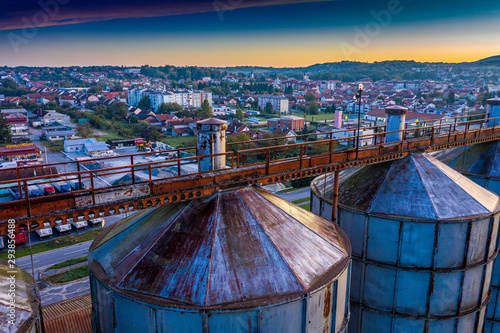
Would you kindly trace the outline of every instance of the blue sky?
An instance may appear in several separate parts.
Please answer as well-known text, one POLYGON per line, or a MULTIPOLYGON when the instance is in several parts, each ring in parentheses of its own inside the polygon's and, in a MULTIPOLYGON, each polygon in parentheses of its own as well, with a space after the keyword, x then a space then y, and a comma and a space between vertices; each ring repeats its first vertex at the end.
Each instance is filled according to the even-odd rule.
POLYGON ((117 1, 41 0, 52 4, 45 10, 34 0, 7 0, 0 15, 0 65, 127 65, 160 64, 214 66, 250 65, 273 66, 304 66, 321 62, 346 60, 373 61, 399 59, 425 61, 472 61, 500 53, 500 2, 455 0, 433 1, 428 0, 290 1, 279 0, 253 1, 248 0, 182 1, 121 0, 117 1), (373 13, 380 13, 388 22, 378 23, 373 13), (394 11, 387 16, 390 6, 394 11), (25 28, 34 24, 34 30, 25 28))

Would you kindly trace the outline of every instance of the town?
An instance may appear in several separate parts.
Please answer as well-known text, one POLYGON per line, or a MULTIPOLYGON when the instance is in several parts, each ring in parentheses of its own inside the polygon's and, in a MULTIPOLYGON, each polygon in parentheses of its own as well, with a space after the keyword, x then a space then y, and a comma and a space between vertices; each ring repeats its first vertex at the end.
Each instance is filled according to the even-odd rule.
MULTIPOLYGON (((310 157, 333 154, 338 151, 357 150, 394 142, 447 133, 449 141, 453 131, 481 130, 499 110, 492 109, 500 88, 500 69, 495 60, 458 64, 425 64, 413 62, 393 62, 368 64, 344 63, 317 65, 307 69, 164 67, 100 67, 0 68, 0 203, 7 204, 40 199, 61 198, 74 194, 83 198, 91 192, 91 203, 96 204, 95 191, 111 191, 112 200, 123 200, 122 186, 133 197, 152 192, 154 182, 166 182, 207 172, 262 164, 296 158, 303 162, 303 153, 310 157), (403 138, 390 139, 389 110, 396 106, 406 111, 401 130, 409 130, 403 138), (224 135, 223 143, 212 141, 204 128, 224 135), (224 159, 201 157, 217 153, 217 144, 224 147, 224 159), (207 137, 212 146, 206 146, 199 140, 207 137)), ((53 223, 48 219, 18 226, 11 239, 16 248, 19 267, 30 271, 36 282, 37 294, 45 308, 60 306, 69 298, 72 303, 90 300, 89 268, 90 242, 99 242, 99 235, 127 221, 136 221, 142 213, 133 211, 145 207, 130 205, 125 210, 110 208, 108 216, 94 214, 60 217, 53 223), (37 261, 29 262, 32 250, 37 261)), ((303 176, 270 179, 264 190, 276 194, 275 200, 298 205, 313 220, 314 213, 335 221, 333 208, 325 211, 325 200, 332 197, 333 181, 313 172, 303 176)), ((7 259, 9 236, 0 236, 0 258, 7 259)), ((336 310, 345 314, 337 325, 345 325, 350 315, 345 303, 336 310)), ((45 326, 66 321, 64 314, 49 317, 45 326)), ((87 327, 90 321, 89 315, 73 321, 87 327)), ((80 311, 88 311, 91 305, 78 305, 80 311)), ((217 195, 229 200, 220 190, 217 195)), ((231 211, 227 203, 223 212, 231 211)), ((275 209, 267 204, 266 209, 275 209)))
MULTIPOLYGON (((363 127, 383 124, 385 120, 384 108, 391 105, 402 105, 410 110, 406 122, 420 122, 424 127, 454 117, 484 114, 486 99, 496 96, 500 87, 498 67, 490 67, 487 62, 473 65, 459 65, 406 63, 406 76, 434 78, 415 80, 387 79, 375 81, 369 77, 349 82, 342 80, 322 80, 315 77, 336 76, 329 73, 305 75, 292 74, 288 76, 281 74, 230 73, 221 69, 165 66, 158 69, 147 66, 139 68, 66 68, 0 69, 0 106, 3 117, 1 124, 8 124, 10 135, 4 135, 1 142, 4 146, 13 143, 32 143, 41 150, 46 149, 52 152, 74 153, 75 148, 81 156, 101 156, 113 154, 113 149, 145 141, 149 146, 137 148, 150 150, 159 142, 174 147, 195 147, 195 125, 198 120, 213 117, 231 121, 227 133, 229 141, 250 141, 263 138, 295 136, 299 134, 330 132, 334 130, 346 130, 342 135, 347 135, 357 128, 357 118, 360 111, 363 127), (68 140, 85 140, 78 147, 68 144, 68 140), (364 87, 360 100, 356 99, 359 83, 364 87)), ((11 166, 14 159, 19 163, 26 163, 26 159, 16 155, 9 155, 9 147, 3 147, 1 167, 11 166)))

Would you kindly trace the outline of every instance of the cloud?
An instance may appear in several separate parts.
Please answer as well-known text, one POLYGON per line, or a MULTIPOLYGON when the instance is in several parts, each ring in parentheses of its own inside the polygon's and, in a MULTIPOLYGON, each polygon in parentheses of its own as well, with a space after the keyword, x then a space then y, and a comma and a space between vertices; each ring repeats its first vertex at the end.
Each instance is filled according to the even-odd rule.
POLYGON ((8 30, 24 28, 30 26, 40 27, 75 24, 104 21, 117 19, 158 17, 212 12, 216 12, 221 20, 225 13, 234 9, 292 4, 308 2, 336 1, 334 0, 214 0, 210 1, 204 0, 187 1, 171 0, 167 1, 153 0, 117 0, 107 1, 89 0, 85 1, 81 0, 6 0, 3 5, 0 14, 0 30, 8 30))

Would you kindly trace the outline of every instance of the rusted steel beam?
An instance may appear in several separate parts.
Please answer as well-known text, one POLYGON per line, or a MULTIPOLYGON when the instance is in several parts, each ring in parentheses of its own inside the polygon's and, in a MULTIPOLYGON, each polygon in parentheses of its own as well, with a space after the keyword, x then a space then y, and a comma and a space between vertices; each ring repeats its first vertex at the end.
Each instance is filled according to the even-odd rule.
MULTIPOLYGON (((360 150, 357 160, 354 147, 332 152, 332 145, 341 142, 348 142, 351 138, 323 140, 289 145, 258 148, 239 151, 237 155, 238 160, 235 167, 209 172, 198 172, 184 176, 177 176, 133 184, 117 185, 104 188, 96 188, 92 185, 90 189, 44 197, 30 198, 27 203, 22 196, 18 201, 0 204, 0 222, 0 234, 5 235, 6 220, 13 218, 18 219, 18 223, 53 221, 57 219, 70 220, 76 215, 79 219, 97 215, 96 210, 105 216, 129 209, 139 209, 161 204, 176 202, 210 194, 216 189, 237 184, 264 184, 322 174, 335 171, 402 158, 413 151, 428 150, 433 151, 500 139, 500 127, 481 128, 456 133, 447 133, 408 140, 394 144, 384 144, 375 140, 375 145, 364 147, 360 150), (239 164, 240 157, 244 162, 245 156, 270 156, 271 150, 276 158, 246 166, 239 164), (322 146, 326 147, 325 152, 307 156, 309 148, 322 146), (296 156, 278 159, 278 153, 286 156, 285 152, 294 152, 296 156), (27 218, 30 209, 32 218, 27 218)), ((92 184, 95 176, 118 174, 146 168, 150 170, 172 165, 178 167, 198 160, 202 157, 190 157, 174 160, 103 169, 62 174, 83 180, 90 179, 92 184)), ((40 176, 20 180, 8 181, 20 188, 29 181, 41 181, 49 176, 40 176)), ((229 158, 234 159, 233 152, 223 153, 229 158)), ((380 132, 370 137, 380 136, 380 132)), ((458 129, 463 125, 457 122, 458 129)))
POLYGON ((339 176, 340 172, 335 170, 334 175, 333 193, 332 196, 332 222, 337 225, 338 213, 338 206, 337 208, 338 203, 339 183, 339 176))

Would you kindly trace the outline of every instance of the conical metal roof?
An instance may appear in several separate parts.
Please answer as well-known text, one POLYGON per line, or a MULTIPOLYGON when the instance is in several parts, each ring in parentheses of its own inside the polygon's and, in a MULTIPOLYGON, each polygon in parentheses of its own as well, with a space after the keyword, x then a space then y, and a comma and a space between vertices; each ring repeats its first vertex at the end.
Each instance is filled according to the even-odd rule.
POLYGON ((483 215, 490 215, 500 209, 498 196, 483 188, 459 173, 427 154, 413 154, 405 158, 398 160, 364 167, 342 182, 339 189, 339 204, 369 213, 408 218, 438 220, 454 220, 468 218, 483 215))
POLYGON ((100 279, 119 291, 132 297, 153 296, 156 303, 161 297, 161 304, 194 308, 228 307, 271 303, 304 294, 310 290, 314 290, 333 279, 344 270, 350 259, 350 244, 344 233, 329 221, 294 205, 258 187, 247 187, 219 192, 209 198, 194 200, 188 203, 173 204, 142 212, 105 231, 92 245, 89 256, 91 270, 100 279))
POLYGON ((460 147, 446 150, 435 155, 436 158, 458 171, 470 174, 483 176, 500 178, 500 146, 499 141, 494 141, 492 142, 481 143, 465 147, 460 147))

